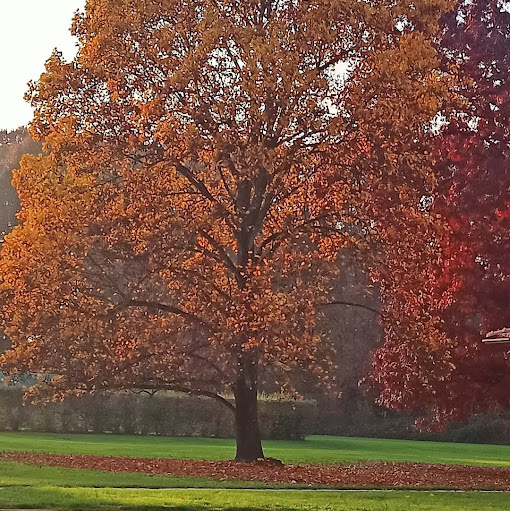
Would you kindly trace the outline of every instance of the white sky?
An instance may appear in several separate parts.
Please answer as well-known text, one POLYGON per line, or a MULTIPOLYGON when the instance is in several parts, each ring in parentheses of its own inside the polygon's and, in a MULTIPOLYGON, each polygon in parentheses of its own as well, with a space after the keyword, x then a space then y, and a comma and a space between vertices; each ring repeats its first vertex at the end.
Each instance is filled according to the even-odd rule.
POLYGON ((33 79, 37 79, 44 70, 44 64, 55 47, 62 51, 67 60, 75 56, 75 40, 69 32, 74 12, 78 9, 84 10, 85 0, 0 0, 0 129, 12 130, 31 121, 32 113, 30 106, 22 99, 27 89, 27 83, 33 79))

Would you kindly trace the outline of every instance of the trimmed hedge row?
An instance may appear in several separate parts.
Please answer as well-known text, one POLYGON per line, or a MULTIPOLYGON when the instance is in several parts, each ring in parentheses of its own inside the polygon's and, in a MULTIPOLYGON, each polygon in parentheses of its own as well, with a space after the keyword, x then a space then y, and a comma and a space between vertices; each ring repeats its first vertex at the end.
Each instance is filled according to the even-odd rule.
MULTIPOLYGON (((233 438, 234 434, 233 415, 224 406, 211 399, 193 396, 128 394, 88 395, 80 397, 70 397, 62 402, 34 405, 23 400, 23 393, 20 388, 0 388, 0 430, 26 430, 44 432, 84 432, 176 436, 187 436, 233 438)), ((312 416, 310 409, 316 406, 312 403, 307 403, 284 401, 260 401, 260 415, 263 439, 303 439, 309 428, 305 419, 312 416)))
POLYGON ((492 413, 476 415, 465 421, 450 424, 446 430, 441 432, 418 431, 414 426, 414 416, 401 411, 391 410, 375 405, 366 398, 347 395, 335 401, 327 400, 322 403, 318 403, 315 424, 315 434, 323 434, 337 436, 357 436, 371 438, 382 438, 437 441, 465 443, 480 443, 510 445, 510 413, 492 413))
MULTIPOLYGON (((230 438, 234 436, 233 417, 224 406, 212 400, 200 397, 158 394, 151 396, 140 394, 89 395, 78 398, 72 396, 63 402, 34 405, 23 400, 21 388, 0 388, 0 430, 26 430, 42 432, 139 434, 146 435, 211 437, 230 438)), ((510 417, 499 415, 479 415, 466 422, 453 424, 445 432, 439 433, 418 432, 413 426, 413 419, 409 415, 379 408, 364 400, 291 401, 259 400, 260 419, 263 439, 301 440, 307 435, 316 434, 479 443, 510 444, 510 417)))

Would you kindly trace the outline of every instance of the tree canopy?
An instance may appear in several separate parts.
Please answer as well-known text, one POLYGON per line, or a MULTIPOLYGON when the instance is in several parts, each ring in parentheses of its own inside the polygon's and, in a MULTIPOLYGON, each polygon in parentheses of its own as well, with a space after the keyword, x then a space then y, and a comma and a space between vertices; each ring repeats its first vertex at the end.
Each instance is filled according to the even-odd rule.
POLYGON ((442 255, 428 279, 429 285, 418 288, 430 303, 429 311, 439 319, 445 341, 440 349, 426 349, 418 340, 403 336, 396 336, 376 353, 373 375, 381 389, 380 402, 390 406, 414 410, 422 417, 422 426, 440 428, 455 420, 461 420, 479 411, 510 409, 510 369, 507 345, 485 346, 480 342, 487 332, 510 325, 510 200, 510 130, 510 14, 501 0, 476 0, 472 2, 459 1, 455 10, 445 15, 442 21, 439 42, 444 68, 457 68, 460 78, 459 91, 464 99, 463 108, 455 108, 447 119, 436 142, 438 190, 433 210, 445 219, 448 229, 442 237, 442 255))
MULTIPOLYGON (((383 272, 406 273, 395 265, 402 251, 426 260, 435 257, 440 221, 423 202, 436 186, 431 148, 433 119, 452 102, 452 74, 442 69, 433 41, 441 14, 453 5, 451 1, 265 0, 88 0, 85 12, 77 14, 72 27, 79 44, 77 58, 68 63, 55 51, 39 81, 31 84, 27 96, 36 110, 30 133, 43 144, 45 155, 24 157, 14 179, 21 203, 20 223, 6 239, 0 264, 2 314, 14 347, 1 360, 5 370, 56 374, 51 383, 52 392, 84 392, 126 388, 167 389, 212 396, 236 412, 238 459, 251 460, 262 456, 257 423, 257 385, 263 373, 284 389, 293 390, 289 376, 298 371, 326 390, 334 390, 328 344, 315 328, 324 304, 336 300, 331 291, 338 251, 352 246, 383 272)), ((423 343, 430 343, 437 332, 429 320, 423 343)), ((409 281, 400 280, 400 292, 405 295, 409 281)))

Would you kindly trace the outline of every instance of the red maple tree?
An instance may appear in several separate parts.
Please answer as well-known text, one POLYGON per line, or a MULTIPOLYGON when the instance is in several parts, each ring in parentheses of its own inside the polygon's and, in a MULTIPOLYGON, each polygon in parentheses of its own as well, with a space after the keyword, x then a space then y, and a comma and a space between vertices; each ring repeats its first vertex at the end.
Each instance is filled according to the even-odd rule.
MULTIPOLYGON (((428 312, 437 318, 438 326, 445 336, 443 342, 433 345, 419 342, 420 336, 396 336, 390 331, 382 348, 375 353, 372 377, 382 390, 379 399, 385 405, 412 410, 421 417, 420 425, 439 428, 451 421, 464 419, 471 414, 489 410, 510 408, 510 364, 508 346, 504 344, 489 346, 480 343, 485 332, 510 325, 510 129, 510 14, 501 0, 478 0, 473 2, 459 1, 456 10, 443 16, 440 43, 444 68, 456 69, 460 77, 460 91, 465 100, 464 108, 452 111, 436 142, 438 191, 432 210, 446 219, 448 229, 441 238, 442 250, 441 260, 431 265, 428 286, 418 291, 429 301, 428 312)), ((396 298, 397 305, 386 299, 386 308, 389 316, 402 309, 402 300, 396 298)))

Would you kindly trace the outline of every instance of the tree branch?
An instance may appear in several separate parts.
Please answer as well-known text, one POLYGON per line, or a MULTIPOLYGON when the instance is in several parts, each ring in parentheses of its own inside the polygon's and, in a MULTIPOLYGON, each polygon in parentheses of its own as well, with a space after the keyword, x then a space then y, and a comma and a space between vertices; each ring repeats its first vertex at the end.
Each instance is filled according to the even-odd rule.
POLYGON ((209 255, 214 258, 217 262, 221 263, 226 266, 226 268, 232 272, 236 278, 238 282, 242 282, 242 276, 240 270, 234 263, 225 250, 225 248, 204 230, 200 230, 199 232, 202 237, 219 253, 216 255, 212 252, 202 247, 201 248, 202 250, 206 250, 209 255))
POLYGON ((353 302, 345 301, 334 301, 332 302, 331 302, 319 304, 319 306, 324 306, 341 305, 355 307, 364 309, 370 311, 383 318, 384 318, 384 316, 382 312, 376 309, 366 305, 353 302))
POLYGON ((170 313, 178 315, 187 319, 201 326, 208 327, 206 328, 210 330, 214 330, 212 326, 209 323, 195 315, 177 307, 157 302, 140 300, 130 299, 125 304, 126 307, 139 307, 154 308, 161 311, 170 313))
POLYGON ((134 385, 129 389, 129 385, 113 385, 108 386, 108 389, 116 388, 126 390, 131 390, 137 389, 140 391, 144 391, 148 393, 148 391, 159 391, 164 390, 177 392, 192 395, 204 396, 216 400, 226 406, 230 411, 235 412, 236 408, 232 403, 222 396, 215 392, 197 388, 196 390, 179 383, 173 384, 174 383, 146 384, 141 383, 134 385))
POLYGON ((153 389, 156 390, 166 390, 183 393, 190 395, 195 395, 207 397, 216 400, 229 408, 233 412, 235 412, 235 407, 232 403, 222 396, 214 392, 201 389, 194 389, 179 385, 166 385, 162 384, 157 386, 148 386, 144 388, 147 390, 153 389))
POLYGON ((194 359, 202 361, 214 370, 220 375, 227 380, 227 376, 223 370, 221 369, 209 359, 198 354, 194 353, 188 353, 190 354, 186 354, 184 355, 188 355, 189 358, 194 358, 194 359))
POLYGON ((176 388, 175 391, 180 392, 186 393, 192 395, 196 395, 208 397, 217 401, 223 404, 233 412, 236 410, 235 406, 229 401, 225 398, 215 392, 203 390, 195 390, 182 388, 180 389, 176 388))
POLYGON ((217 203, 217 199, 212 195, 207 187, 203 181, 197 179, 192 173, 191 169, 178 162, 174 163, 176 170, 187 179, 195 188, 199 192, 206 198, 212 202, 217 203))
POLYGON ((190 184, 196 189, 198 193, 211 202, 219 206, 223 214, 226 221, 233 227, 236 227, 232 222, 232 213, 228 209, 218 198, 213 195, 202 180, 196 178, 193 174, 192 170, 181 163, 177 161, 173 163, 178 172, 187 179, 190 184))

